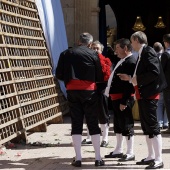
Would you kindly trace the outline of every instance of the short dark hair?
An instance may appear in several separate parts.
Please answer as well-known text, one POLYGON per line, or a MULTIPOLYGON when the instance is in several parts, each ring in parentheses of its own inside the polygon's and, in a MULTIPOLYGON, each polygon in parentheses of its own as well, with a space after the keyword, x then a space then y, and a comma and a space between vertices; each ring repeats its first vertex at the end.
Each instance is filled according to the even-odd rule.
POLYGON ((167 34, 163 35, 163 42, 166 42, 170 43, 170 34, 167 34))
POLYGON ((85 33, 81 33, 79 37, 79 41, 84 45, 88 45, 92 43, 93 41, 93 36, 87 32, 83 32, 85 33))
POLYGON ((125 48, 123 47, 127 46, 127 49, 130 51, 132 51, 132 46, 130 40, 125 38, 120 38, 122 39, 118 39, 115 43, 115 44, 119 44, 121 48, 125 48))

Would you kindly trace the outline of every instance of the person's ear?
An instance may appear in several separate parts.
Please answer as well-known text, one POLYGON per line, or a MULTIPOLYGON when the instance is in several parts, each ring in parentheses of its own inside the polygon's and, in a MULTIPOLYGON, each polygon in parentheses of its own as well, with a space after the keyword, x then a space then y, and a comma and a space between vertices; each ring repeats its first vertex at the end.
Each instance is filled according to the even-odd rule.
POLYGON ((91 43, 86 46, 89 48, 91 48, 92 44, 93 43, 91 43))
POLYGON ((81 45, 81 44, 79 40, 77 40, 77 44, 78 46, 81 45))

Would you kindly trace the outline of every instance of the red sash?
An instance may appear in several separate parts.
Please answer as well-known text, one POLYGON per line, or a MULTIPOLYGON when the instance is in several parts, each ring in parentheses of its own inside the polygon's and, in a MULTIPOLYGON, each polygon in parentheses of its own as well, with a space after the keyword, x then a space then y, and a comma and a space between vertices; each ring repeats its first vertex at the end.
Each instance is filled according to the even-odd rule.
MULTIPOLYGON (((119 94, 110 94, 111 100, 115 100, 120 99, 124 96, 123 95, 122 93, 117 93, 119 94)), ((131 94, 131 96, 134 96, 134 94, 131 94)))
MULTIPOLYGON (((136 99, 141 99, 141 98, 138 87, 137 85, 133 87, 135 88, 135 93, 136 99)), ((156 94, 152 96, 147 99, 159 99, 159 94, 156 94)))
POLYGON ((88 81, 82 80, 73 80, 69 81, 70 82, 66 85, 66 89, 69 90, 96 90, 97 88, 96 83, 88 81))

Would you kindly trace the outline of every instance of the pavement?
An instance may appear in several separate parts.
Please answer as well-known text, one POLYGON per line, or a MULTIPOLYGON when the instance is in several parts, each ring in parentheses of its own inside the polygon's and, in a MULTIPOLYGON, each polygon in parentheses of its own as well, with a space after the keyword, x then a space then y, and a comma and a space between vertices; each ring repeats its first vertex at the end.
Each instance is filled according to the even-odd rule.
MULTIPOLYGON (((82 145, 82 167, 78 168, 71 165, 70 164, 72 161, 75 154, 72 144, 72 141, 70 133, 71 131, 71 126, 70 119, 69 115, 64 115, 63 118, 64 122, 57 124, 51 124, 47 126, 47 132, 36 132, 28 134, 28 144, 21 142, 17 144, 12 143, 6 146, 6 150, 4 147, 4 153, 0 155, 0 170, 55 170, 72 170, 77 169, 88 170, 95 169, 102 170, 106 169, 109 170, 113 169, 117 170, 124 169, 144 169, 147 165, 136 165, 136 161, 139 161, 147 156, 147 148, 145 138, 142 133, 139 121, 135 121, 135 141, 134 146, 135 160, 127 162, 119 163, 117 162, 118 158, 111 158, 107 159, 103 156, 114 150, 116 144, 116 140, 115 135, 113 132, 113 124, 111 121, 109 132, 109 145, 106 147, 101 147, 101 156, 105 162, 105 166, 99 167, 94 167, 94 153, 92 145, 82 145)), ((170 169, 170 134, 162 134, 163 140, 163 155, 164 169, 170 169)), ((86 136, 86 127, 84 123, 84 127, 82 141, 86 136)), ((126 151, 126 144, 124 141, 124 154, 126 151)))

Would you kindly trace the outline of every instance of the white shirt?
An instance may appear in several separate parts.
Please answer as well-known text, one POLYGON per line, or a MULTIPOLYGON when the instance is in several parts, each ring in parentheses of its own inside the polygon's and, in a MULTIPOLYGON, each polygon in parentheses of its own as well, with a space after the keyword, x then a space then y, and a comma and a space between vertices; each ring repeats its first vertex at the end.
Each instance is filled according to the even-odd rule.
POLYGON ((109 97, 109 93, 111 85, 111 84, 115 70, 126 60, 126 58, 130 57, 132 54, 133 53, 130 54, 124 58, 122 59, 120 59, 120 60, 116 65, 110 76, 108 80, 107 86, 105 90, 104 95, 107 95, 105 96, 109 97))

